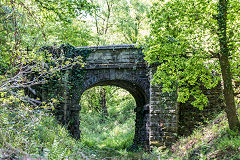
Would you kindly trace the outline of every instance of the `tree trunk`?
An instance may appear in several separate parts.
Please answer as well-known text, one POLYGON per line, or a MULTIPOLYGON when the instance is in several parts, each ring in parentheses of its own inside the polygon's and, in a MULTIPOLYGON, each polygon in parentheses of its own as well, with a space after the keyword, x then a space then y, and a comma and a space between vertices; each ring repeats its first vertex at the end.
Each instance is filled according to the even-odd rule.
POLYGON ((102 109, 104 117, 108 117, 108 113, 106 105, 106 91, 103 87, 101 90, 101 101, 102 109))
POLYGON ((218 37, 219 35, 220 53, 219 58, 221 69, 224 88, 223 93, 224 91, 224 98, 226 106, 225 109, 227 116, 230 130, 231 129, 240 129, 240 125, 238 117, 236 111, 236 107, 234 99, 234 94, 232 82, 233 76, 232 78, 231 67, 229 60, 229 56, 230 54, 228 46, 228 41, 226 32, 227 30, 227 0, 219 0, 219 15, 218 20, 219 30, 218 37))

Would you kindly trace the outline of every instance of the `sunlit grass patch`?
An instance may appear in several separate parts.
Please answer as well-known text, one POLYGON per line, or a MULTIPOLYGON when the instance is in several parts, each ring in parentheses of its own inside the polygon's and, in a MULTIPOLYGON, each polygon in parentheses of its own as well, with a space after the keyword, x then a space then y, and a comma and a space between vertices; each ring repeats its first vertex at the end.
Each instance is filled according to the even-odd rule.
POLYGON ((81 120, 81 129, 82 135, 81 140, 87 145, 93 147, 104 148, 119 149, 123 149, 129 147, 132 143, 134 136, 134 124, 135 124, 134 120, 129 119, 124 122, 126 123, 121 124, 116 120, 114 121, 110 119, 106 120, 102 123, 101 118, 97 117, 96 118, 96 114, 94 115, 96 119, 92 119, 93 115, 88 114, 90 115, 82 115, 81 120), (95 126, 87 126, 91 124, 95 126))

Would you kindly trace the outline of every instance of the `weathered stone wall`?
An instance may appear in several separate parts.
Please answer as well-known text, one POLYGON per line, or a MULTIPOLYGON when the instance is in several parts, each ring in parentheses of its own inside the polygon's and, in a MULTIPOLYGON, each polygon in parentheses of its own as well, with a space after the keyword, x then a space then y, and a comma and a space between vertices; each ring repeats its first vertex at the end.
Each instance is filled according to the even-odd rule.
MULTIPOLYGON (((203 87, 201 88, 204 94, 207 95, 209 102, 207 106, 203 110, 199 110, 198 108, 191 106, 191 99, 185 103, 181 103, 177 102, 177 92, 167 93, 162 93, 161 86, 157 86, 151 85, 150 88, 150 111, 149 130, 150 132, 149 137, 150 145, 151 147, 158 146, 169 146, 181 136, 186 136, 190 135, 195 128, 201 124, 214 117, 218 112, 222 111, 224 107, 222 89, 220 83, 218 86, 210 90, 203 87)), ((153 65, 150 70, 150 78, 152 79, 153 75, 156 70, 153 65)))
MULTIPOLYGON (((170 145, 176 140, 178 127, 178 112, 177 97, 176 92, 170 93, 162 93, 162 91, 161 86, 150 85, 150 119, 149 123, 150 137, 150 146, 152 147, 157 146, 155 147, 162 146, 168 146, 170 145)), ((153 67, 150 72, 152 79, 153 73, 154 75, 155 70, 153 67)))
MULTIPOLYGON (((110 46, 90 47, 93 51, 86 60, 84 68, 85 73, 80 82, 74 86, 72 88, 70 92, 73 93, 71 100, 72 105, 77 104, 80 100, 82 93, 88 89, 95 86, 113 85, 125 89, 131 93, 135 100, 137 105, 135 111, 136 112, 135 129, 134 145, 138 146, 138 145, 142 146, 146 148, 149 147, 148 124, 147 126, 148 118, 148 107, 143 108, 149 103, 149 88, 150 84, 148 76, 148 68, 143 58, 143 54, 140 49, 136 48, 131 45, 124 45, 120 46, 110 46)), ((76 70, 80 66, 76 66, 72 71, 76 70)))
POLYGON ((86 64, 90 67, 95 69, 96 66, 104 64, 124 64, 128 63, 133 64, 145 63, 144 58, 143 60, 144 55, 141 48, 135 48, 135 46, 133 45, 115 45, 111 46, 105 46, 87 47, 89 48, 93 50, 93 51, 88 57, 86 60, 86 64))
POLYGON ((218 86, 210 90, 206 89, 207 88, 202 87, 202 90, 205 95, 207 95, 209 102, 207 106, 202 110, 197 109, 199 108, 194 107, 191 105, 191 101, 189 101, 183 104, 184 103, 179 103, 179 122, 178 120, 179 127, 178 132, 178 136, 186 136, 190 135, 195 128, 200 125, 205 123, 207 121, 205 120, 210 120, 215 117, 217 112, 218 113, 223 110, 224 107, 222 89, 220 83, 218 86))

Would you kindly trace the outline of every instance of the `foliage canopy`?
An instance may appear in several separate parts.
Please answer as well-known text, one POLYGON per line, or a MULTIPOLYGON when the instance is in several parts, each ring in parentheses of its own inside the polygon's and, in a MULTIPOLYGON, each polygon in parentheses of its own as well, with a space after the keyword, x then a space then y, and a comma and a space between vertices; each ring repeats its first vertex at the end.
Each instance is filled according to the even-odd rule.
MULTIPOLYGON (((150 16, 151 20, 151 35, 148 44, 149 48, 146 53, 146 59, 150 64, 159 63, 156 73, 154 76, 154 83, 163 83, 163 91, 174 91, 178 87, 178 101, 184 103, 190 98, 194 100, 192 104, 201 109, 206 105, 208 101, 206 96, 202 93, 201 89, 203 86, 210 89, 216 86, 221 80, 219 76, 221 73, 218 59, 220 51, 219 44, 219 30, 217 17, 218 13, 218 1, 188 0, 174 0, 172 1, 162 1, 154 4, 150 16)), ((239 43, 235 42, 239 40, 239 18, 237 14, 239 6, 235 5, 237 1, 231 1, 229 5, 228 35, 228 42, 231 47, 230 56, 233 57, 230 62, 237 66, 238 59, 239 57, 239 43)), ((232 71, 240 70, 238 68, 232 67, 232 71)))

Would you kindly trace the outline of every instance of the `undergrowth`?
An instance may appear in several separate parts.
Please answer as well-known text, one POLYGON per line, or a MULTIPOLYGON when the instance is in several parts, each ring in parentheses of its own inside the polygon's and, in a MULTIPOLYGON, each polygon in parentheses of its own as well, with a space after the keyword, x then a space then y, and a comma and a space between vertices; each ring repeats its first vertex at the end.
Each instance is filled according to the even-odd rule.
MULTIPOLYGON (((158 159, 185 160, 208 160, 212 159, 221 160, 240 160, 240 136, 239 131, 233 131, 229 129, 226 117, 225 112, 223 112, 214 119, 208 122, 206 126, 201 126, 194 131, 191 136, 185 137, 180 137, 178 141, 168 149, 164 148, 155 148, 151 154, 145 154, 145 158, 154 159, 158 159)), ((240 109, 238 109, 238 113, 240 113, 240 109)))
POLYGON ((81 112, 81 126, 82 136, 80 142, 72 138, 64 127, 58 124, 53 115, 49 114, 50 113, 42 108, 32 108, 22 103, 17 103, 13 105, 7 104, 2 105, 0 109, 0 159, 27 159, 25 158, 46 159, 103 159, 108 158, 115 159, 128 159, 137 156, 133 153, 126 152, 126 148, 132 145, 134 136, 135 112, 134 114, 135 103, 134 98, 123 95, 108 102, 108 109, 109 113, 108 117, 103 117, 102 113, 90 112, 81 112))
MULTIPOLYGON (((81 133, 81 139, 83 143, 90 147, 95 148, 112 151, 115 150, 115 151, 124 150, 132 145, 134 136, 135 126, 135 114, 134 109, 136 106, 134 98, 125 90, 116 87, 110 86, 105 87, 106 93, 106 97, 108 97, 106 105, 107 105, 108 115, 106 116, 101 112, 89 108, 85 101, 89 100, 85 98, 90 96, 88 91, 86 95, 84 94, 82 97, 82 102, 81 106, 83 108, 80 115, 81 121, 80 127, 81 133)), ((96 87, 95 89, 100 89, 96 87)), ((94 91, 89 91, 92 93, 94 91)))
MULTIPOLYGON (((218 114, 216 118, 208 122, 206 126, 201 126, 194 131, 189 137, 180 137, 178 141, 169 148, 164 147, 154 148, 152 152, 148 153, 141 150, 137 152, 129 152, 125 149, 131 145, 134 135, 134 112, 129 112, 128 107, 134 109, 134 103, 127 101, 120 101, 114 108, 109 108, 109 118, 103 118, 102 114, 90 113, 81 113, 81 124, 82 136, 81 141, 74 140, 63 126, 58 124, 53 116, 42 109, 37 110, 23 104, 18 104, 17 106, 9 105, 11 106, 1 105, 0 110, 0 159, 34 159, 92 159, 130 160, 132 159, 141 160, 159 160, 163 159, 178 160, 206 160, 211 159, 222 160, 236 160, 240 159, 240 133, 229 129, 225 113, 218 114), (125 113, 128 117, 122 117, 121 113, 125 113)), ((240 109, 238 111, 240 115, 240 109)))
POLYGON ((18 105, 20 106, 12 108, 1 106, 0 111, 0 148, 0 157, 3 159, 20 159, 24 157, 28 157, 40 159, 66 159, 75 156, 74 154, 78 153, 78 157, 80 159, 86 155, 85 151, 82 151, 83 145, 79 142, 70 137, 67 131, 55 121, 54 117, 50 115, 44 111, 38 110, 33 110, 33 109, 23 105, 18 105))
POLYGON ((110 118, 103 119, 101 114, 98 115, 94 114, 82 114, 81 117, 81 124, 82 142, 89 146, 97 148, 103 148, 112 150, 112 149, 116 150, 123 149, 128 147, 133 144, 132 143, 134 136, 134 123, 135 123, 133 119, 126 119, 125 123, 119 123, 119 121, 115 119, 116 120, 114 120, 110 118))

